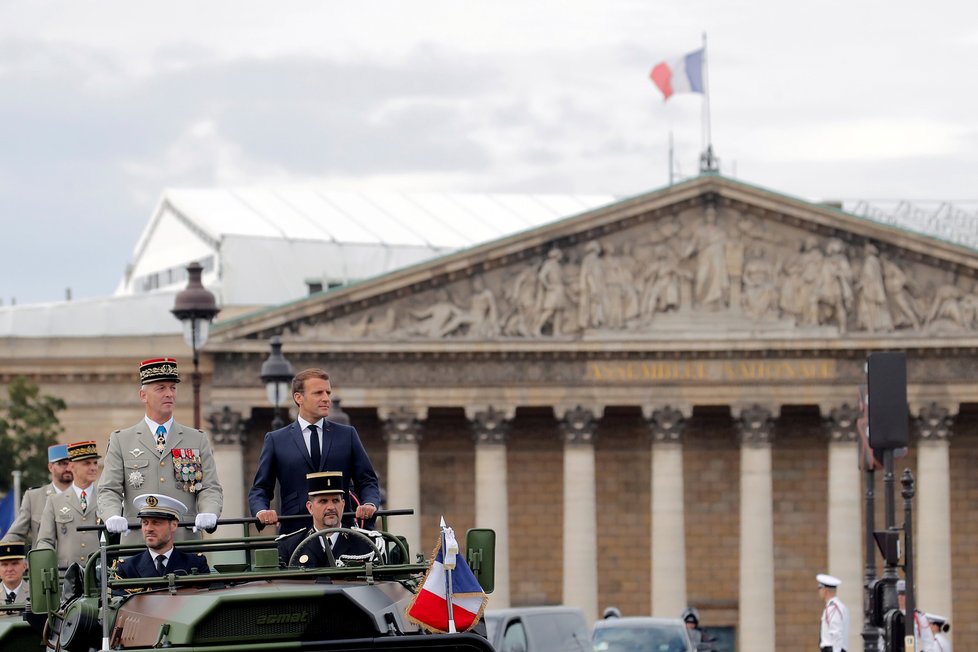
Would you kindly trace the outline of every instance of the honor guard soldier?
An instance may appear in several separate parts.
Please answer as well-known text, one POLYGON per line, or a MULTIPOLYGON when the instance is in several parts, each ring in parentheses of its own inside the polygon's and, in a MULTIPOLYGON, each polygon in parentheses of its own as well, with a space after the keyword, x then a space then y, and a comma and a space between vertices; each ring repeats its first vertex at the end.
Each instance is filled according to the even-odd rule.
POLYGON ((29 585, 22 580, 26 570, 26 545, 22 542, 15 542, 9 541, 0 543, 0 595, 0 603, 8 605, 18 603, 25 603, 29 598, 29 585))
POLYGON ((64 568, 74 562, 84 566, 90 554, 99 549, 99 533, 95 531, 77 532, 77 526, 89 526, 98 524, 95 493, 100 459, 95 441, 83 441, 67 445, 67 450, 74 479, 70 489, 49 497, 43 513, 36 548, 56 549, 59 566, 64 568))
POLYGON ((68 457, 67 446, 63 444, 59 444, 48 447, 48 468, 50 475, 51 483, 41 487, 28 489, 23 496, 21 507, 15 520, 3 538, 2 542, 17 541, 32 544, 38 540, 38 536, 42 514, 48 497, 59 494, 68 489, 72 482, 72 475, 68 457))
MULTIPOLYGON (((98 512, 110 533, 126 533, 129 527, 123 507, 131 504, 136 495, 149 493, 168 496, 188 506, 187 518, 196 521, 194 531, 214 529, 223 506, 223 493, 208 435, 204 432, 175 422, 173 415, 179 379, 176 360, 168 357, 142 361, 139 371, 141 384, 139 397, 146 407, 145 417, 133 426, 111 433, 98 490, 98 512)), ((194 537, 182 530, 177 533, 177 540, 194 537)))
MULTIPOLYGON (((281 565, 288 565, 298 545, 308 536, 319 530, 340 527, 345 505, 343 476, 342 472, 321 472, 307 474, 306 479, 309 498, 305 507, 312 516, 313 528, 304 528, 290 534, 281 535, 277 539, 281 565)), ((336 532, 327 536, 322 536, 303 546, 293 565, 301 567, 323 567, 331 565, 325 552, 328 545, 338 566, 363 563, 374 558, 376 549, 359 536, 336 532)))
POLYGON ((848 609, 836 595, 841 582, 838 578, 825 574, 817 574, 816 579, 819 586, 819 594, 825 603, 820 622, 820 639, 819 644, 820 652, 844 652, 848 643, 850 618, 848 609))
POLYGON ((931 630, 934 636, 938 652, 952 652, 952 645, 946 634, 951 629, 946 617, 931 613, 926 613, 925 616, 929 621, 931 630))
MULTIPOLYGON (((917 642, 917 650, 920 652, 937 652, 938 650, 936 639, 925 614, 919 610, 915 609, 913 614, 914 626, 913 630, 914 636, 917 642)), ((897 584, 898 606, 901 611, 906 612, 906 580, 899 580, 897 584)), ((905 624, 905 630, 909 629, 905 624)))
POLYGON ((201 554, 188 554, 174 547, 175 534, 178 528, 178 523, 187 513, 187 507, 178 500, 162 494, 144 494, 134 498, 134 506, 140 519, 141 529, 147 548, 138 555, 119 561, 115 571, 120 579, 162 577, 168 574, 186 575, 191 574, 204 574, 209 572, 207 561, 201 554))

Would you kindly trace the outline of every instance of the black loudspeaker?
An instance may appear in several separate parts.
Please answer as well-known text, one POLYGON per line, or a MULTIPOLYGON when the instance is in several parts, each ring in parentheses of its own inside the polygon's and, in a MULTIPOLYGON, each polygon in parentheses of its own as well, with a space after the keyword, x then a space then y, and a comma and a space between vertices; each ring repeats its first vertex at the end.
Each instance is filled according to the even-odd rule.
POLYGON ((909 412, 907 400, 906 357, 905 352, 876 352, 869 355, 867 363, 867 379, 869 399, 868 413, 870 446, 875 450, 892 449, 907 447, 909 443, 909 412))

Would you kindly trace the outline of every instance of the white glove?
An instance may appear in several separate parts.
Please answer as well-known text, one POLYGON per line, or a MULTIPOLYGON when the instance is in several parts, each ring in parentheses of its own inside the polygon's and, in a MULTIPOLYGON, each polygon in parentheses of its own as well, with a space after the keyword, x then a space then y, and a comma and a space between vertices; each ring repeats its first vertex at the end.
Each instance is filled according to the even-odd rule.
POLYGON ((127 519, 122 516, 110 516, 105 522, 106 530, 111 533, 118 534, 129 532, 129 525, 127 519))
POLYGON ((212 530, 216 527, 217 521, 217 515, 212 513, 199 513, 195 519, 195 526, 192 532, 196 532, 204 530, 212 530))

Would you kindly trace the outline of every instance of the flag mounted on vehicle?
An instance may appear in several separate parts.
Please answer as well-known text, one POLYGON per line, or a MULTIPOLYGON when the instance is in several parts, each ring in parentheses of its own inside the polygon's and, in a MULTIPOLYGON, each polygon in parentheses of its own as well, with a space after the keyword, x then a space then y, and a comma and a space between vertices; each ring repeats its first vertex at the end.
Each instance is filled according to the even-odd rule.
POLYGON ((468 631, 478 623, 488 602, 488 598, 466 561, 464 554, 458 554, 458 546, 452 528, 446 526, 442 518, 439 540, 432 554, 432 559, 421 586, 406 610, 406 615, 409 620, 430 631, 445 633, 468 631))

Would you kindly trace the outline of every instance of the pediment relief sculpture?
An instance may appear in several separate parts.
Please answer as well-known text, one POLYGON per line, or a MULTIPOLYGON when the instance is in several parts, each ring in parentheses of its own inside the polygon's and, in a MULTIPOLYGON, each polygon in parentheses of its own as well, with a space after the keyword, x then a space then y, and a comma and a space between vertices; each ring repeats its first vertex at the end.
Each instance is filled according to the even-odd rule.
POLYGON ((725 332, 797 334, 803 336, 895 333, 963 333, 978 330, 978 294, 975 280, 905 258, 899 250, 868 241, 848 242, 840 237, 818 236, 807 230, 708 205, 565 248, 555 246, 541 256, 346 316, 300 327, 299 339, 486 340, 533 338, 589 339, 600 338, 678 338, 725 332))

